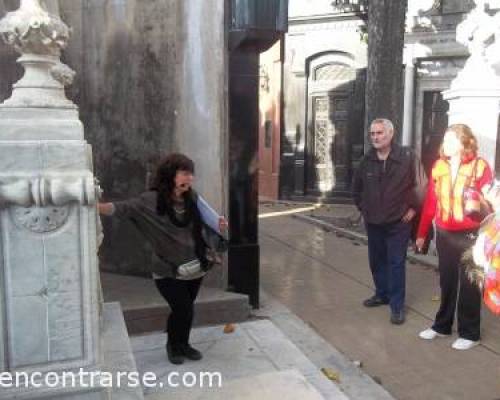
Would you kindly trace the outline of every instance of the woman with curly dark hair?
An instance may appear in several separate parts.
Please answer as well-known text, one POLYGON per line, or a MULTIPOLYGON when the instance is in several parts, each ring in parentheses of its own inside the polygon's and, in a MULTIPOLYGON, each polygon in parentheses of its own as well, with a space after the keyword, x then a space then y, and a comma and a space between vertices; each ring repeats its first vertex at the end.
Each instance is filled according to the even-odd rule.
POLYGON ((174 364, 182 364, 185 358, 192 360, 200 360, 203 354, 189 345, 189 339, 193 319, 194 305, 203 277, 217 259, 217 252, 225 251, 225 242, 221 233, 227 229, 227 221, 220 215, 217 227, 207 222, 207 212, 212 215, 216 214, 192 188, 194 173, 194 162, 183 154, 172 153, 159 163, 152 188, 138 197, 130 200, 107 203, 99 203, 99 213, 105 215, 111 215, 131 221, 153 246, 152 273, 156 286, 171 308, 171 312, 167 321, 167 352, 169 361, 174 364))

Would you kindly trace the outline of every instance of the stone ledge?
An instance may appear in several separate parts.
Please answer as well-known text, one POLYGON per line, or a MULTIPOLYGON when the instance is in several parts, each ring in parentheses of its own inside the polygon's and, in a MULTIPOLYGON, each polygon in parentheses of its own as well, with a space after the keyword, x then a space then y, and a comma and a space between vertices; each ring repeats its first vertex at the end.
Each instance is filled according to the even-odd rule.
MULTIPOLYGON (((195 317, 193 323, 194 326, 199 326, 219 324, 233 322, 241 322, 248 319, 250 312, 250 307, 248 303, 248 297, 240 294, 228 293, 218 289, 212 296, 208 296, 200 297, 195 303, 195 317)), ((148 332, 164 330, 166 325, 166 318, 170 310, 167 304, 160 305, 150 304, 144 304, 144 306, 139 308, 124 309, 124 316, 128 331, 131 335, 148 332)))
MULTIPOLYGON (((166 317, 169 311, 169 307, 156 288, 152 279, 105 273, 101 273, 102 283, 105 301, 116 301, 121 303, 128 332, 132 335, 141 333, 164 330, 166 325, 166 317)), ((197 326, 228 323, 229 322, 241 322, 247 320, 250 314, 250 306, 248 300, 248 296, 224 291, 221 289, 202 286, 199 296, 195 304, 195 316, 194 325, 197 326)))
MULTIPOLYGON (((120 304, 116 303, 105 303, 103 309, 103 328, 102 335, 104 355, 104 370, 111 373, 115 374, 119 372, 137 372, 137 368, 131 346, 130 340, 128 336, 120 304)), ((144 400, 142 387, 133 387, 122 386, 111 389, 109 400, 144 400)))

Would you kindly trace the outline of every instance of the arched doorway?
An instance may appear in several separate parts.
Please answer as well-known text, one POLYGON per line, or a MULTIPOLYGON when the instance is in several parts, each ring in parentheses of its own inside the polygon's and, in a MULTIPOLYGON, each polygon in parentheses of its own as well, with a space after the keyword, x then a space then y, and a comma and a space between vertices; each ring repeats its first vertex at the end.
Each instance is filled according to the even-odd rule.
POLYGON ((352 60, 348 55, 341 53, 330 53, 317 56, 310 61, 308 70, 307 91, 308 106, 307 115, 308 136, 306 142, 306 194, 321 197, 330 197, 348 193, 350 187, 351 173, 351 144, 349 128, 350 114, 356 78, 356 70, 352 65, 352 60))

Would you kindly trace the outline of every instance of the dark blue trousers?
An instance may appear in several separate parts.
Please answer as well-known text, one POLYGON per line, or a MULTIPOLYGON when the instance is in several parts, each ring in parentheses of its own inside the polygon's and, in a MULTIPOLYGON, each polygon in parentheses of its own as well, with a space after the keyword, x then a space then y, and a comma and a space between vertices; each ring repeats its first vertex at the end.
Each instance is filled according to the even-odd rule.
POLYGON ((377 225, 373 224, 366 224, 368 239, 369 262, 376 290, 375 294, 382 299, 389 301, 392 312, 398 312, 403 310, 405 299, 405 269, 407 250, 411 232, 412 225, 398 221, 394 223, 377 225))

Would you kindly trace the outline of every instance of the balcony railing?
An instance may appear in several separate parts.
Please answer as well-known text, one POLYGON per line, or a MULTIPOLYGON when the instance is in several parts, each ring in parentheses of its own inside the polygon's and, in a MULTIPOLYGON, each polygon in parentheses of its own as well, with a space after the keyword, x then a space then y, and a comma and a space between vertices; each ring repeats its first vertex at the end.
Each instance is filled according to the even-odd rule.
POLYGON ((333 0, 331 4, 335 13, 366 13, 368 9, 368 0, 333 0))

